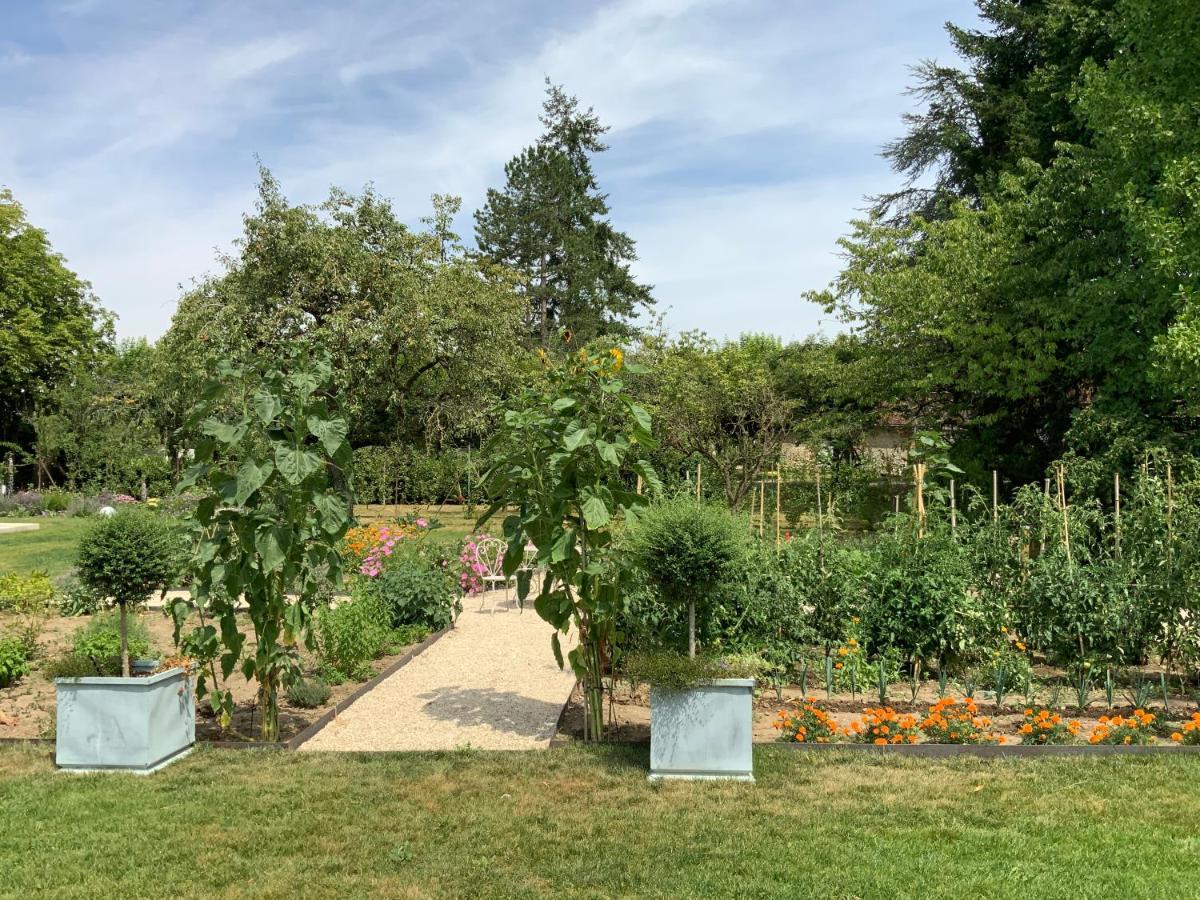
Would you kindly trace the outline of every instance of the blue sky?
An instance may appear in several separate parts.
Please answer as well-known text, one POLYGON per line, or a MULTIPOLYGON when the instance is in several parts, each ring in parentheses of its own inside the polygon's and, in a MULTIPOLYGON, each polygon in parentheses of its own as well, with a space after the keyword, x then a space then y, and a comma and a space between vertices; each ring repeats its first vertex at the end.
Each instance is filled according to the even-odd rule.
POLYGON ((610 125, 610 150, 596 161, 600 184, 610 195, 614 222, 638 241, 637 273, 651 284, 671 331, 700 328, 720 337, 758 329, 793 338, 837 328, 802 292, 824 286, 839 268, 836 241, 870 195, 899 185, 877 152, 901 130, 909 65, 924 57, 953 58, 942 24, 976 22, 970 0, 908 0, 836 3, 777 0, 670 0, 431 2, 156 2, 0 0, 0 178, 118 319, 119 335, 157 337, 168 326, 181 286, 217 268, 216 252, 229 246, 253 200, 256 154, 275 172, 292 201, 319 201, 332 184, 355 191, 371 181, 414 226, 428 211, 430 193, 454 193, 465 199, 458 229, 467 236, 487 187, 501 184, 503 163, 537 137, 544 76, 562 84, 610 125))

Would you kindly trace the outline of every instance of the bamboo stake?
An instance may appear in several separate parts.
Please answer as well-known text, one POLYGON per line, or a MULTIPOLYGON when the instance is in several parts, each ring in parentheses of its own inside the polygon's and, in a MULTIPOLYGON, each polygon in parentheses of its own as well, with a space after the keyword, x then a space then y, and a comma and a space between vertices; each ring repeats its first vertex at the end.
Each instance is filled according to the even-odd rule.
POLYGON ((763 537, 765 522, 765 479, 759 481, 759 492, 760 496, 759 503, 760 514, 759 523, 759 538, 763 537))
POLYGON ((1170 462, 1167 463, 1167 515, 1168 537, 1168 552, 1169 554, 1173 543, 1173 479, 1172 466, 1170 462))
POLYGON ((823 524, 822 505, 821 475, 819 466, 816 470, 816 485, 817 507, 817 521, 819 535, 822 531, 823 524))
POLYGON ((950 509, 952 533, 956 532, 956 522, 957 518, 956 501, 956 492, 955 479, 951 478, 949 483, 950 499, 950 509))
POLYGON ((998 522, 998 470, 993 469, 993 518, 994 522, 998 522))
POLYGON ((924 463, 915 463, 914 468, 915 490, 918 521, 918 537, 923 538, 925 534, 926 514, 924 500, 923 486, 924 480, 924 463))
POLYGON ((1056 470, 1056 475, 1059 499, 1063 523, 1063 543, 1066 551, 1069 566, 1073 563, 1069 531, 1069 520, 1065 489, 1065 480, 1063 467, 1059 465, 1056 470))
POLYGON ((702 464, 698 461, 697 465, 696 478, 696 499, 701 500, 701 481, 702 477, 701 472, 701 468, 702 464))
POLYGON ((636 483, 636 493, 640 496, 643 492, 643 488, 644 488, 642 476, 638 475, 636 483))
POLYGON ((1118 471, 1114 475, 1114 520, 1115 542, 1115 553, 1118 559, 1121 555, 1121 528, 1120 519, 1121 515, 1120 476, 1118 471))
POLYGON ((782 481, 781 470, 777 468, 776 479, 776 493, 775 516, 775 539, 777 548, 780 543, 781 509, 781 495, 782 481))

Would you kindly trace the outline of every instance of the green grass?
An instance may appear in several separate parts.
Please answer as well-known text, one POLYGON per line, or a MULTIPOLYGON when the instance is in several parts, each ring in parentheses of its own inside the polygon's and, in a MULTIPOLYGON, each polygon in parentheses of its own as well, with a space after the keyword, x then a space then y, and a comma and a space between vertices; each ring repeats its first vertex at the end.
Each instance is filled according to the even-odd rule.
POLYGON ((84 517, 38 517, 29 519, 11 518, 1 518, 1 523, 32 522, 40 526, 37 531, 0 534, 0 572, 16 571, 23 574, 37 570, 44 570, 52 577, 67 573, 73 566, 78 542, 91 521, 84 517))
POLYGON ((758 785, 700 783, 648 786, 644 748, 561 749, 539 754, 461 753, 368 756, 201 750, 153 777, 56 775, 44 750, 0 749, 0 896, 340 897, 561 897, 658 896, 974 897, 1187 896, 1200 843, 1200 759, 1194 756, 1021 760, 901 760, 763 749, 757 755, 758 785))

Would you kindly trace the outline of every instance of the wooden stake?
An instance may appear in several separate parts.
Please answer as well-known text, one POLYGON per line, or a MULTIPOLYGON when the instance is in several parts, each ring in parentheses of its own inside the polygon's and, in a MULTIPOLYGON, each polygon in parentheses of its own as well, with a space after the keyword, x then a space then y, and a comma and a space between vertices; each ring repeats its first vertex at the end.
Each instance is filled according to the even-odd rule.
POLYGON ((1056 475, 1058 491, 1058 497, 1062 514, 1063 526, 1063 543, 1067 553, 1068 565, 1073 564, 1069 530, 1069 520, 1065 489, 1065 477, 1063 468, 1060 464, 1056 470, 1056 475))
POLYGON ((819 534, 821 533, 823 524, 822 505, 821 476, 819 465, 816 471, 816 486, 817 508, 817 521, 819 534))
POLYGON ((955 479, 951 478, 949 483, 950 499, 950 509, 952 533, 956 532, 956 492, 955 479))
POLYGON ((636 483, 636 493, 640 496, 643 492, 643 488, 644 488, 642 476, 638 475, 636 483))
POLYGON ((702 475, 701 468, 702 464, 698 462, 697 464, 696 479, 696 499, 701 500, 701 485, 702 475))
POLYGON ((1172 466, 1170 462, 1167 463, 1167 516, 1168 538, 1168 553, 1170 553, 1173 542, 1173 479, 1172 466))

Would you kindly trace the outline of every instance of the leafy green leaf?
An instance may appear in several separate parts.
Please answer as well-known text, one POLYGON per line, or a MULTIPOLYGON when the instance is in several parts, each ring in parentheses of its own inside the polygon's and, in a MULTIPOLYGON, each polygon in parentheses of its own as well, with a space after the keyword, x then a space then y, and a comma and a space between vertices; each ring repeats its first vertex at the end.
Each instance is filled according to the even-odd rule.
POLYGON ((319 457, 303 448, 292 445, 277 445, 274 456, 275 464, 281 474, 290 484, 295 485, 299 484, 322 467, 322 462, 319 457))

